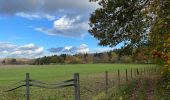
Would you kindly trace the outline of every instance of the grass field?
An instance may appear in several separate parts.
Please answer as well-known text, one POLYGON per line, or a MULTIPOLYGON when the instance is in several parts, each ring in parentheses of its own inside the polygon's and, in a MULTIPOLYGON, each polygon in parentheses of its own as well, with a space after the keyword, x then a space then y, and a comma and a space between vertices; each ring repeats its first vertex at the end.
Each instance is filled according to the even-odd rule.
MULTIPOLYGON (((109 73, 113 73, 114 74, 109 74, 110 76, 110 82, 115 81, 116 83, 117 77, 117 72, 118 68, 122 73, 127 69, 129 70, 132 69, 148 67, 152 67, 156 65, 142 64, 71 64, 69 65, 44 65, 38 66, 32 65, 16 66, 18 65, 12 66, 8 65, 0 67, 0 86, 1 88, 0 93, 2 93, 2 90, 5 90, 7 86, 20 80, 24 80, 25 78, 25 73, 30 73, 30 78, 32 79, 39 80, 52 83, 62 81, 60 80, 70 79, 73 77, 73 73, 77 73, 76 72, 80 73, 80 80, 82 81, 81 86, 85 87, 94 90, 91 92, 83 90, 83 87, 81 87, 81 89, 84 100, 90 99, 94 96, 103 91, 104 87, 103 88, 104 73, 105 71, 109 71, 109 73), (101 83, 95 83, 98 82, 101 81, 101 83), (114 80, 111 79, 116 79, 114 80), (88 98, 85 97, 90 97, 88 98)), ((67 90, 67 93, 65 92, 66 90, 55 90, 33 89, 32 90, 33 95, 31 96, 33 100, 56 100, 60 99, 61 100, 65 100, 64 98, 68 98, 66 100, 72 100, 69 98, 73 98, 72 96, 67 96, 71 94, 73 93, 69 93, 74 89, 72 89, 71 88, 67 90), (62 98, 62 99, 57 97, 59 97, 59 93, 62 98), (38 94, 35 92, 39 90, 38 94), (48 99, 50 98, 55 98, 53 99, 48 99)), ((19 89, 17 93, 15 90, 12 94, 9 93, 5 94, 4 98, 1 98, 4 96, 0 96, 0 100, 9 100, 14 97, 18 99, 14 99, 17 100, 23 100, 24 96, 22 91, 26 91, 23 89, 19 89), (5 99, 7 97, 10 99, 5 99)), ((123 80, 123 75, 122 78, 123 80)))
POLYGON ((36 79, 49 81, 60 80, 70 77, 72 77, 73 73, 77 73, 76 72, 80 73, 81 76, 98 73, 101 73, 107 70, 108 71, 113 72, 117 71, 117 69, 123 70, 127 68, 127 69, 136 68, 150 67, 153 65, 139 64, 75 64, 71 65, 43 65, 39 66, 33 65, 27 65, 21 66, 23 65, 17 66, 18 65, 13 66, 8 65, 6 66, 0 67, 0 85, 6 85, 11 81, 23 80, 25 77, 25 73, 30 73, 31 77, 32 78, 36 79))

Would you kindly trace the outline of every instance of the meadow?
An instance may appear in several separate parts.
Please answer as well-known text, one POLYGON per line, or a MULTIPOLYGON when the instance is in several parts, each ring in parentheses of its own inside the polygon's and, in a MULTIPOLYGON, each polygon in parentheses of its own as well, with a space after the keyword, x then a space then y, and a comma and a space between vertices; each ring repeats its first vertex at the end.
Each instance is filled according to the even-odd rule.
MULTIPOLYGON (((4 93, 3 90, 11 88, 7 86, 20 80, 24 80, 25 78, 25 73, 30 73, 30 78, 32 79, 39 80, 51 83, 59 82, 63 80, 70 79, 72 78, 74 73, 79 73, 80 75, 81 94, 81 98, 85 100, 94 98, 96 96, 104 91, 104 81, 105 71, 109 71, 109 81, 110 87, 114 85, 116 86, 117 76, 117 70, 119 69, 122 74, 121 76, 122 83, 123 81, 125 76, 124 75, 125 69, 129 70, 139 68, 143 69, 144 67, 147 68, 155 66, 156 65, 146 64, 70 64, 68 65, 19 65, 21 66, 15 65, 9 65, 1 66, 0 69, 0 89, 1 87, 0 94, 0 100, 11 100, 12 97, 13 99, 12 100, 24 100, 24 95, 25 91, 24 88, 19 89, 13 92, 8 93, 4 93)), ((32 88, 31 93, 31 98, 34 100, 72 100, 73 98, 73 88, 60 89, 56 90, 42 89, 36 88, 32 88)))

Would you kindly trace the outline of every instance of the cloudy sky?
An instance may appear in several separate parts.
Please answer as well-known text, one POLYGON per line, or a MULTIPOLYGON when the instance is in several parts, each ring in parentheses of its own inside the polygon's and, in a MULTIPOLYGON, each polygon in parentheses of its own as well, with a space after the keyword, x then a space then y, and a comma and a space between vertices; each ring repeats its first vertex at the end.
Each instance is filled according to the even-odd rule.
POLYGON ((90 14, 99 6, 95 3, 89 2, 89 0, 0 0, 0 54, 0 58, 9 57, 16 57, 33 58, 48 55, 65 53, 72 54, 77 53, 94 52, 98 52, 105 51, 113 49, 108 47, 101 47, 97 45, 98 41, 89 34, 88 31, 89 28, 88 21, 90 14))

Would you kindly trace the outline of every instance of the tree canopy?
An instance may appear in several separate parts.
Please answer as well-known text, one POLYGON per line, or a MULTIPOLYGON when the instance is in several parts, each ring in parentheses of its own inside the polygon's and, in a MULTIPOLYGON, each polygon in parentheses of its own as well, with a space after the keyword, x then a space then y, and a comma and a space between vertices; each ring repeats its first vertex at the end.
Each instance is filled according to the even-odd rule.
POLYGON ((152 19, 152 16, 148 14, 146 14, 147 10, 147 5, 149 4, 149 0, 103 0, 99 2, 100 8, 96 9, 95 12, 92 13, 90 19, 90 27, 89 31, 91 34, 92 35, 100 41, 99 44, 100 45, 104 46, 108 45, 111 47, 118 45, 119 43, 123 43, 125 44, 124 47, 131 47, 129 48, 137 47, 143 44, 145 44, 147 43, 148 31, 150 27, 152 19))

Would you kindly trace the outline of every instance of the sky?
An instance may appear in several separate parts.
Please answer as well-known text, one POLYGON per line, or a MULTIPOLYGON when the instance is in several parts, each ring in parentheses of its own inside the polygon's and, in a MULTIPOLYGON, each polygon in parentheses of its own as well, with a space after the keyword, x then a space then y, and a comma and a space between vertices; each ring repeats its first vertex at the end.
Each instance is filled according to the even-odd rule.
POLYGON ((0 0, 0 58, 35 58, 44 56, 48 56, 52 55, 57 54, 57 55, 65 53, 66 54, 87 53, 102 52, 111 50, 117 47, 108 48, 110 47, 104 47, 98 46, 98 40, 96 39, 88 33, 88 29, 90 28, 88 24, 90 15, 95 9, 99 7, 97 3, 91 2, 88 0, 0 0))

